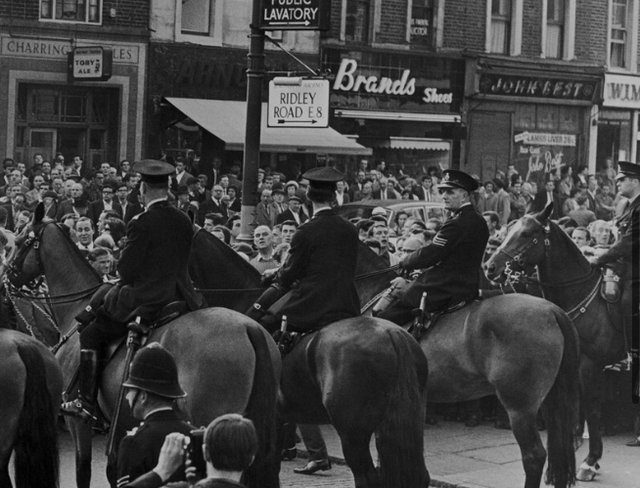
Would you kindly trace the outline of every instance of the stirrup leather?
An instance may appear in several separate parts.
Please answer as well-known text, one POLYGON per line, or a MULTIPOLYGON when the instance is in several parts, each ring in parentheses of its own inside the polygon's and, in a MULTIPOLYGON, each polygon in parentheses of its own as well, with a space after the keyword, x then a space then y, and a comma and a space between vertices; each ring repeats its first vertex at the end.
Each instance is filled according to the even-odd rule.
POLYGON ((62 402, 60 409, 63 415, 78 417, 86 421, 92 420, 97 421, 98 419, 85 405, 79 397, 75 399, 67 402, 62 402))

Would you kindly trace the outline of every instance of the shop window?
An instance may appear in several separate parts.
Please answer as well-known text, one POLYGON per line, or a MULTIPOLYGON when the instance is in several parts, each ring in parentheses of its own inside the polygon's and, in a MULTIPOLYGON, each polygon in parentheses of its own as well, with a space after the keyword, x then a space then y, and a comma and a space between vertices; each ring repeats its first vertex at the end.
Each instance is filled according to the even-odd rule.
POLYGON ((565 8, 566 10, 565 0, 548 0, 547 7, 547 26, 546 37, 545 56, 549 58, 562 58, 563 52, 565 32, 565 8))
POLYGON ((83 23, 93 23, 97 24, 101 23, 102 0, 40 0, 40 20, 65 21, 83 23))
POLYGON ((532 104, 518 104, 516 107, 515 118, 514 122, 516 129, 530 130, 536 128, 536 105, 532 104))
POLYGON ((42 89, 40 90, 33 90, 31 103, 33 119, 36 121, 59 121, 59 98, 58 91, 42 89))
POLYGON ((575 107, 566 107, 564 106, 559 108, 559 131, 566 132, 575 133, 579 132, 579 117, 580 111, 575 107))
POLYGON ((211 35, 211 15, 214 9, 213 0, 182 0, 182 6, 181 29, 182 33, 190 34, 207 35, 211 35))
POLYGON ((410 38, 412 45, 431 47, 433 46, 435 30, 435 21, 434 6, 435 0, 414 0, 412 6, 410 24, 410 38))
POLYGON ((512 9, 511 0, 492 0, 491 11, 491 43, 490 52, 497 53, 508 54, 510 49, 511 28, 512 16, 512 9))
POLYGON ((630 18, 629 13, 629 0, 611 0, 611 21, 610 44, 610 67, 627 68, 628 62, 629 22, 630 18))
POLYGON ((537 121, 537 128, 541 130, 557 130, 558 124, 558 106, 538 106, 537 121))
POLYGON ((370 41, 370 27, 372 0, 346 0, 345 36, 346 41, 362 43, 366 43, 370 41))
POLYGON ((61 121, 66 122, 83 122, 87 120, 86 107, 86 95, 75 95, 63 94, 61 98, 61 121))

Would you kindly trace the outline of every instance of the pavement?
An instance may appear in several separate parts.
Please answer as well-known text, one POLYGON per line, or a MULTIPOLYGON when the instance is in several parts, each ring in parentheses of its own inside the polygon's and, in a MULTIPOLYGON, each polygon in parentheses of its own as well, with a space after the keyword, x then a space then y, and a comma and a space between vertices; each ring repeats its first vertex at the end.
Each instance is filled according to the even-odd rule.
MULTIPOLYGON (((477 427, 467 427, 458 422, 440 421, 438 425, 425 427, 424 434, 426 464, 432 479, 430 486, 446 488, 512 488, 524 485, 524 473, 518 446, 510 430, 501 430, 494 428, 492 424, 484 424, 477 427)), ((624 444, 633 438, 629 434, 604 437, 604 451, 600 471, 593 482, 577 482, 576 486, 584 488, 640 488, 640 447, 628 447, 624 444)), ((330 457, 337 464, 345 463, 337 432, 330 426, 321 426, 330 457)), ((588 440, 586 439, 575 455, 578 466, 586 456, 588 440)), ((303 444, 299 443, 298 448, 301 455, 305 455, 303 444)), ((540 433, 546 446, 545 431, 540 433)), ((371 449, 375 457, 375 447, 372 440, 371 449)))

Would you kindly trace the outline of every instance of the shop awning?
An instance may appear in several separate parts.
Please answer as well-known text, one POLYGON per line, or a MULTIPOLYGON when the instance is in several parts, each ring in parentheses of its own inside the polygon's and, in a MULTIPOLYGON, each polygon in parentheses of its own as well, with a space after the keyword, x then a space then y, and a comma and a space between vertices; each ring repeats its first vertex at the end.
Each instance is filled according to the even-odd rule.
MULTIPOLYGON (((297 153, 320 153, 335 154, 368 155, 372 154, 372 150, 363 146, 348 138, 331 128, 268 128, 266 122, 267 104, 263 103, 262 112, 261 151, 266 152, 297 153)), ((166 97, 167 101, 195 123, 215 136, 224 141, 227 150, 243 151, 245 140, 246 103, 242 101, 228 101, 166 97)))
POLYGON ((451 143, 445 140, 415 137, 407 137, 391 136, 387 139, 367 140, 367 144, 368 144, 374 147, 395 149, 412 150, 447 151, 451 150, 451 143))

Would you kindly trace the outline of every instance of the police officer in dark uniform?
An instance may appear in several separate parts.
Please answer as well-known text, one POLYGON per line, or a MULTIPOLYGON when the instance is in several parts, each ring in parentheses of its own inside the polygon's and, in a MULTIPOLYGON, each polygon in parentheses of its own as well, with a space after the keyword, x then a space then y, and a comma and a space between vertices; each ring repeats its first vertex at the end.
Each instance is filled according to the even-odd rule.
MULTIPOLYGON (((631 162, 619 161, 619 171, 616 177, 616 183, 620 194, 629 200, 621 216, 617 219, 616 224, 619 234, 617 241, 605 252, 599 256, 588 259, 593 266, 598 267, 610 265, 621 278, 622 286, 622 295, 620 301, 623 323, 627 337, 632 338, 639 332, 633 328, 633 319, 638 320, 638 302, 636 301, 634 310, 632 298, 640 293, 640 274, 637 263, 634 269, 632 256, 634 244, 638 246, 638 236, 640 236, 640 165, 631 162)), ((638 395, 638 361, 637 336, 632 341, 631 354, 634 367, 632 373, 632 377, 634 388, 634 395, 638 395)), ((640 440, 635 440, 627 445, 640 447, 640 440)))
POLYGON ((131 315, 136 309, 143 320, 152 320, 163 306, 174 301, 185 301, 189 310, 199 309, 200 302, 188 274, 188 262, 193 233, 191 223, 186 215, 168 202, 169 176, 175 172, 173 166, 163 161, 144 160, 134 163, 133 170, 141 174, 140 193, 146 208, 144 212, 131 219, 127 227, 127 239, 118 264, 120 282, 106 291, 102 288, 94 295, 91 306, 77 318, 81 324, 86 324, 80 333, 81 356, 79 374, 79 397, 77 401, 64 403, 61 410, 65 413, 89 417, 93 415, 97 397, 100 352, 109 342, 127 334, 126 322, 132 319, 131 315))
POLYGON ((131 364, 129 376, 123 386, 128 388, 126 397, 134 417, 143 421, 138 427, 129 432, 120 442, 116 467, 118 488, 148 488, 160 486, 166 483, 186 480, 184 465, 170 476, 156 468, 161 448, 168 434, 177 432, 187 436, 194 427, 180 419, 173 407, 175 400, 186 396, 178 381, 177 367, 171 354, 158 343, 152 343, 138 351, 131 364))
POLYGON ((404 270, 425 269, 423 273, 405 290, 397 301, 378 315, 402 326, 412 319, 412 311, 419 306, 423 292, 427 292, 426 311, 431 313, 444 310, 461 302, 475 299, 478 294, 482 259, 488 239, 489 233, 485 220, 471 204, 470 195, 478 186, 477 182, 469 175, 461 171, 451 169, 443 171, 443 181, 438 187, 443 198, 446 209, 450 211, 450 215, 433 239, 432 243, 412 253, 403 259, 400 265, 404 270))
POLYGON ((343 174, 331 167, 319 167, 306 172, 302 175, 310 184, 306 194, 313 206, 313 217, 298 228, 292 240, 288 258, 275 277, 275 286, 268 288, 247 314, 260 320, 267 329, 274 331, 280 323, 282 315, 286 315, 292 331, 305 332, 320 328, 333 322, 360 314, 359 298, 354 284, 358 247, 358 232, 352 224, 336 214, 331 205, 336 187, 336 183, 344 178, 343 174), (290 297, 279 311, 277 317, 261 315, 275 300, 291 289, 290 297))

